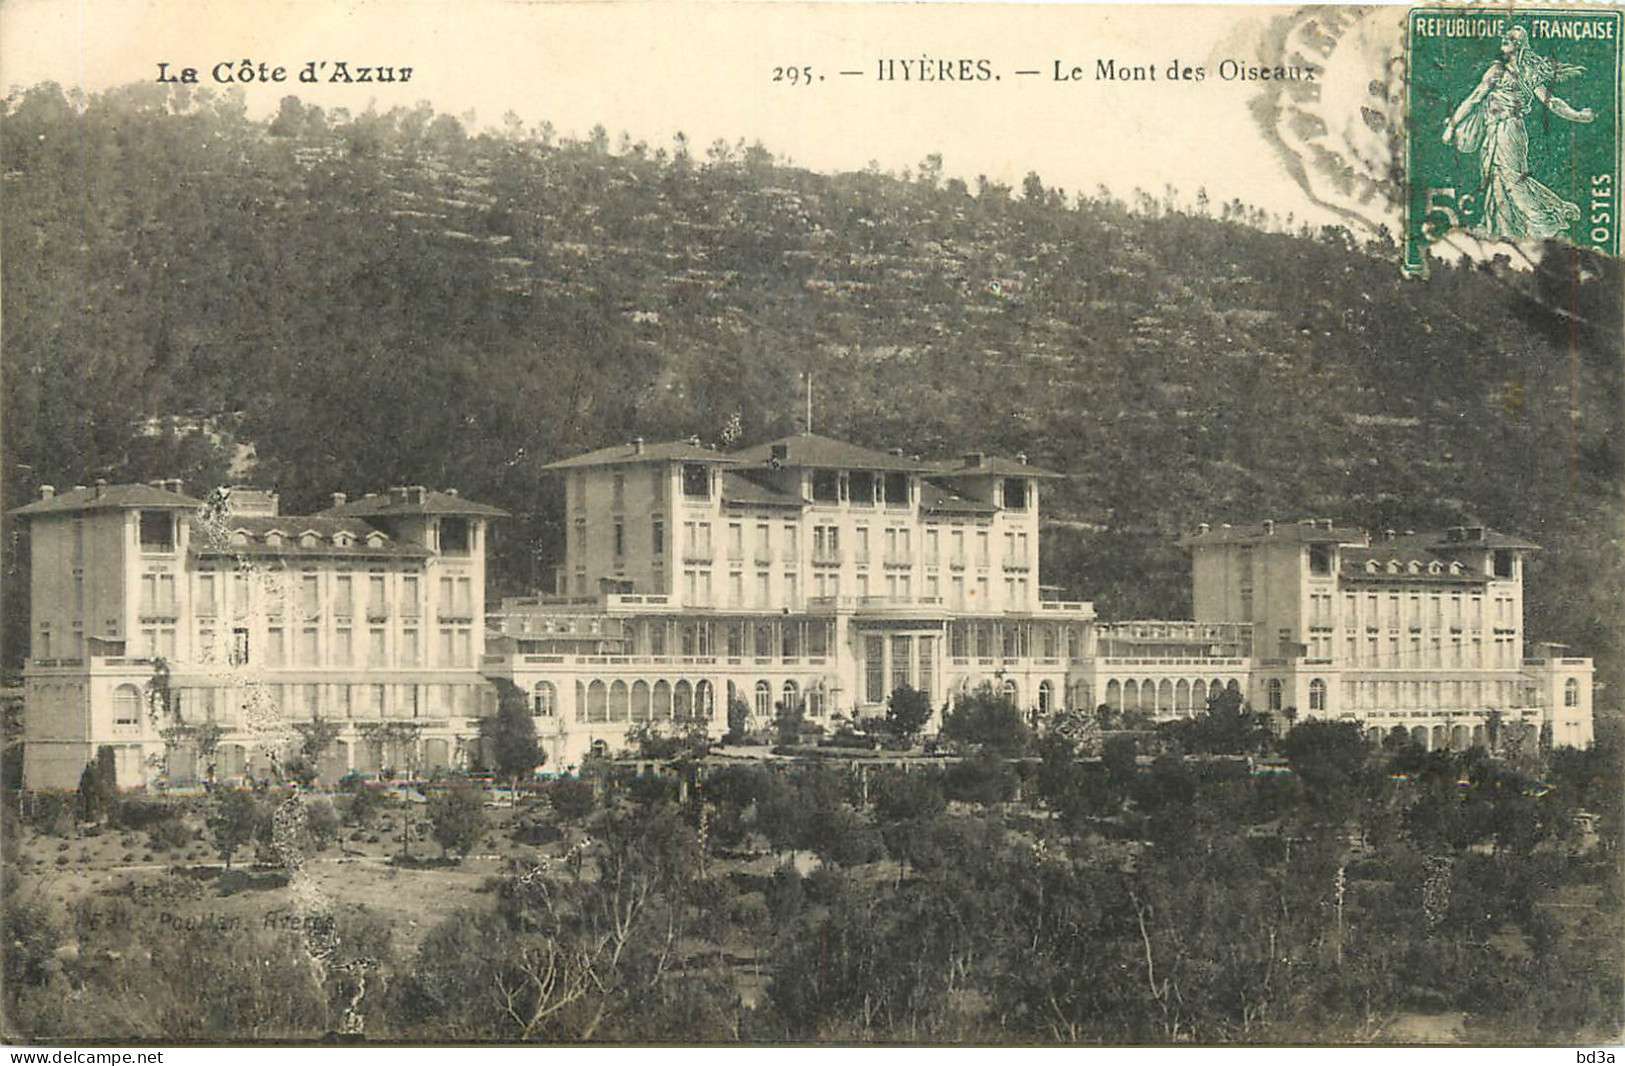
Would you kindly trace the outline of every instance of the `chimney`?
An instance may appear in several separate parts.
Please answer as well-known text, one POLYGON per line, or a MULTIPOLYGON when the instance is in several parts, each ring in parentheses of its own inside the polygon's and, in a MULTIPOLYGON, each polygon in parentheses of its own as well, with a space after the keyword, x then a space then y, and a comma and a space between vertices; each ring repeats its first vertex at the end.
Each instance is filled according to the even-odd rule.
POLYGON ((149 479, 148 484, 149 486, 159 490, 165 490, 167 487, 167 482, 162 479, 149 479))
POLYGON ((426 493, 426 487, 421 485, 415 485, 407 487, 406 494, 406 498, 408 503, 421 505, 424 501, 426 493))
POLYGON ((1322 518, 1320 521, 1320 528, 1327 531, 1331 531, 1333 528, 1333 520, 1330 518, 1322 518))
POLYGON ((632 454, 636 455, 640 455, 644 453, 644 446, 645 442, 643 437, 636 437, 631 442, 632 454))
POLYGON ((686 443, 694 447, 699 447, 701 443, 699 436, 697 435, 692 435, 687 439, 686 443))
POLYGON ((1221 531, 1228 533, 1232 529, 1232 525, 1229 523, 1223 523, 1221 526, 1221 531))
POLYGON ((375 492, 370 492, 365 495, 366 496, 360 497, 364 500, 375 500, 378 498, 378 494, 375 492))
POLYGON ((901 447, 893 447, 888 450, 889 454, 895 457, 901 457, 905 454, 901 447))
POLYGON ((1298 524, 1302 528, 1313 530, 1315 529, 1317 524, 1315 520, 1311 518, 1300 519, 1298 524))
POLYGON ((1275 532, 1275 521, 1272 519, 1266 519, 1263 523, 1264 532, 1268 536, 1273 536, 1275 532))
POLYGON ((459 496, 459 490, 455 487, 444 489, 444 495, 455 498, 459 496))
POLYGON ((788 460, 788 444, 780 442, 772 444, 770 450, 770 459, 782 462, 788 460))
POLYGON ((53 498, 56 493, 55 486, 48 484, 40 485, 40 496, 42 500, 48 500, 53 498))
POLYGON ((391 486, 389 489, 389 496, 392 502, 398 504, 406 503, 408 491, 407 486, 391 486))
POLYGON ((964 465, 968 467, 979 467, 983 465, 984 453, 978 451, 964 453, 963 458, 964 465))
POLYGON ((1207 535, 1211 529, 1210 524, 1206 522, 1198 523, 1197 531, 1198 529, 1198 535, 1207 535))
POLYGON ((1393 541, 1396 536, 1396 531, 1390 528, 1384 530, 1384 540, 1389 541, 1393 541))
POLYGON ((99 477, 94 480, 94 489, 93 498, 98 498, 102 495, 103 489, 107 486, 108 482, 106 478, 99 477))
POLYGON ((1408 536, 1415 536, 1415 529, 1408 529, 1404 531, 1404 535, 1408 536))
POLYGON ((1016 455, 1016 459, 1019 464, 1024 465, 1028 465, 1028 455, 1024 452, 1018 452, 1016 455))
POLYGON ((166 488, 170 491, 177 494, 182 494, 184 482, 179 478, 174 478, 166 481, 166 488))
POLYGON ((346 492, 335 492, 331 494, 332 504, 333 507, 340 507, 346 504, 348 498, 346 492))

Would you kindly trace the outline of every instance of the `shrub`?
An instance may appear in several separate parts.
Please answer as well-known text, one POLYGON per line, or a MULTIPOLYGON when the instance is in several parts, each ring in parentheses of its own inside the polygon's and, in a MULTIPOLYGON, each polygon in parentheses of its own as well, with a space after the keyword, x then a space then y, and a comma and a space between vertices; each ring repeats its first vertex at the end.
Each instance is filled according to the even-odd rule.
POLYGON ((151 824, 147 830, 150 846, 155 850, 169 850, 178 849, 190 844, 193 838, 191 831, 180 818, 170 817, 151 824))
POLYGON ((597 802, 593 787, 584 781, 574 780, 565 780, 557 783, 549 791, 549 799, 553 809, 558 816, 570 820, 577 820, 587 817, 595 809, 597 802))
POLYGON ((1019 785, 1018 777, 1005 760, 989 752, 972 758, 967 758, 950 767, 944 775, 943 790, 947 798, 969 803, 986 804, 1010 801, 1016 795, 1019 785))
POLYGON ((428 817, 433 829, 433 837, 447 857, 453 852, 465 857, 479 842, 489 829, 481 794, 471 789, 460 788, 436 792, 429 800, 428 817))
POLYGON ((162 801, 132 797, 121 800, 112 808, 110 822, 115 827, 135 831, 150 831, 159 824, 174 818, 176 812, 170 805, 162 801))
POLYGON ((341 826, 339 816, 332 802, 325 798, 316 798, 305 803, 305 830, 313 847, 318 851, 330 846, 339 837, 341 826))

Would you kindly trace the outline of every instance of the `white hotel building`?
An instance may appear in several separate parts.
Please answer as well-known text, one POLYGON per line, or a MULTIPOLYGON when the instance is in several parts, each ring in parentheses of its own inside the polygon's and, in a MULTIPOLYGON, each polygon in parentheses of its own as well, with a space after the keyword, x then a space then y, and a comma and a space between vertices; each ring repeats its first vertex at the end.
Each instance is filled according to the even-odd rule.
POLYGON ((121 785, 267 776, 299 746, 299 725, 321 719, 339 727, 318 768, 327 783, 350 772, 420 774, 476 763, 479 719, 497 706, 495 681, 521 688, 553 770, 570 770, 590 754, 622 751, 633 728, 726 730, 728 699, 743 700, 755 727, 766 728, 781 703, 799 703, 814 723, 879 715, 900 684, 926 691, 935 707, 986 683, 1042 722, 1105 705, 1163 718, 1199 713, 1219 690, 1239 689, 1257 709, 1362 722, 1374 740, 1399 725, 1431 749, 1482 742, 1494 718, 1547 725, 1554 744, 1591 743, 1591 662, 1547 649, 1523 658, 1523 557, 1534 546, 1476 528, 1378 539, 1324 522, 1199 530, 1183 542, 1193 554, 1195 620, 1098 623, 1091 603, 1053 599, 1039 580, 1039 493, 1056 474, 979 452, 933 461, 802 434, 725 454, 690 441, 612 446, 551 465, 564 482, 566 544, 554 594, 486 604, 485 527, 504 512, 445 492, 403 486, 302 517, 281 515, 275 494, 240 489, 207 505, 180 492, 179 482, 52 490, 15 513, 29 522, 33 645, 25 674, 25 782, 31 787, 71 787, 101 746, 114 749, 121 785))

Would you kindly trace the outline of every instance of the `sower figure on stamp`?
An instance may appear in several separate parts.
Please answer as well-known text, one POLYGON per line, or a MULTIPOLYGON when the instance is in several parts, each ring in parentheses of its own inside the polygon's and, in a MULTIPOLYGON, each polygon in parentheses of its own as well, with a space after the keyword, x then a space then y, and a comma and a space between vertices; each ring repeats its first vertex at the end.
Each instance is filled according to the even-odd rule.
POLYGON ((1584 68, 1558 62, 1534 52, 1523 27, 1512 27, 1501 40, 1501 57, 1491 64, 1476 87, 1445 124, 1442 140, 1464 153, 1479 155, 1482 219, 1467 231, 1478 237, 1508 240, 1553 237, 1565 231, 1581 214, 1579 206, 1564 199, 1529 174, 1529 140, 1524 118, 1538 101, 1559 117, 1575 123, 1591 123, 1595 116, 1590 108, 1576 110, 1551 92, 1551 85, 1582 73, 1584 68))

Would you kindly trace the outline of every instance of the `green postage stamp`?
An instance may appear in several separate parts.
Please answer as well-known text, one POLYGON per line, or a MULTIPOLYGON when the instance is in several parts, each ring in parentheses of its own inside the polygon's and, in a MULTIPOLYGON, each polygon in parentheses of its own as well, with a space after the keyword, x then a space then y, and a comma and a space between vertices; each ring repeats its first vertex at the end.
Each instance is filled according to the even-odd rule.
POLYGON ((1619 253, 1621 126, 1621 12, 1613 9, 1564 10, 1495 8, 1422 8, 1411 11, 1408 26, 1409 113, 1406 176, 1407 214, 1404 265, 1407 273, 1424 273, 1426 245, 1458 233, 1487 242, 1519 242, 1557 238, 1610 254, 1619 253))

